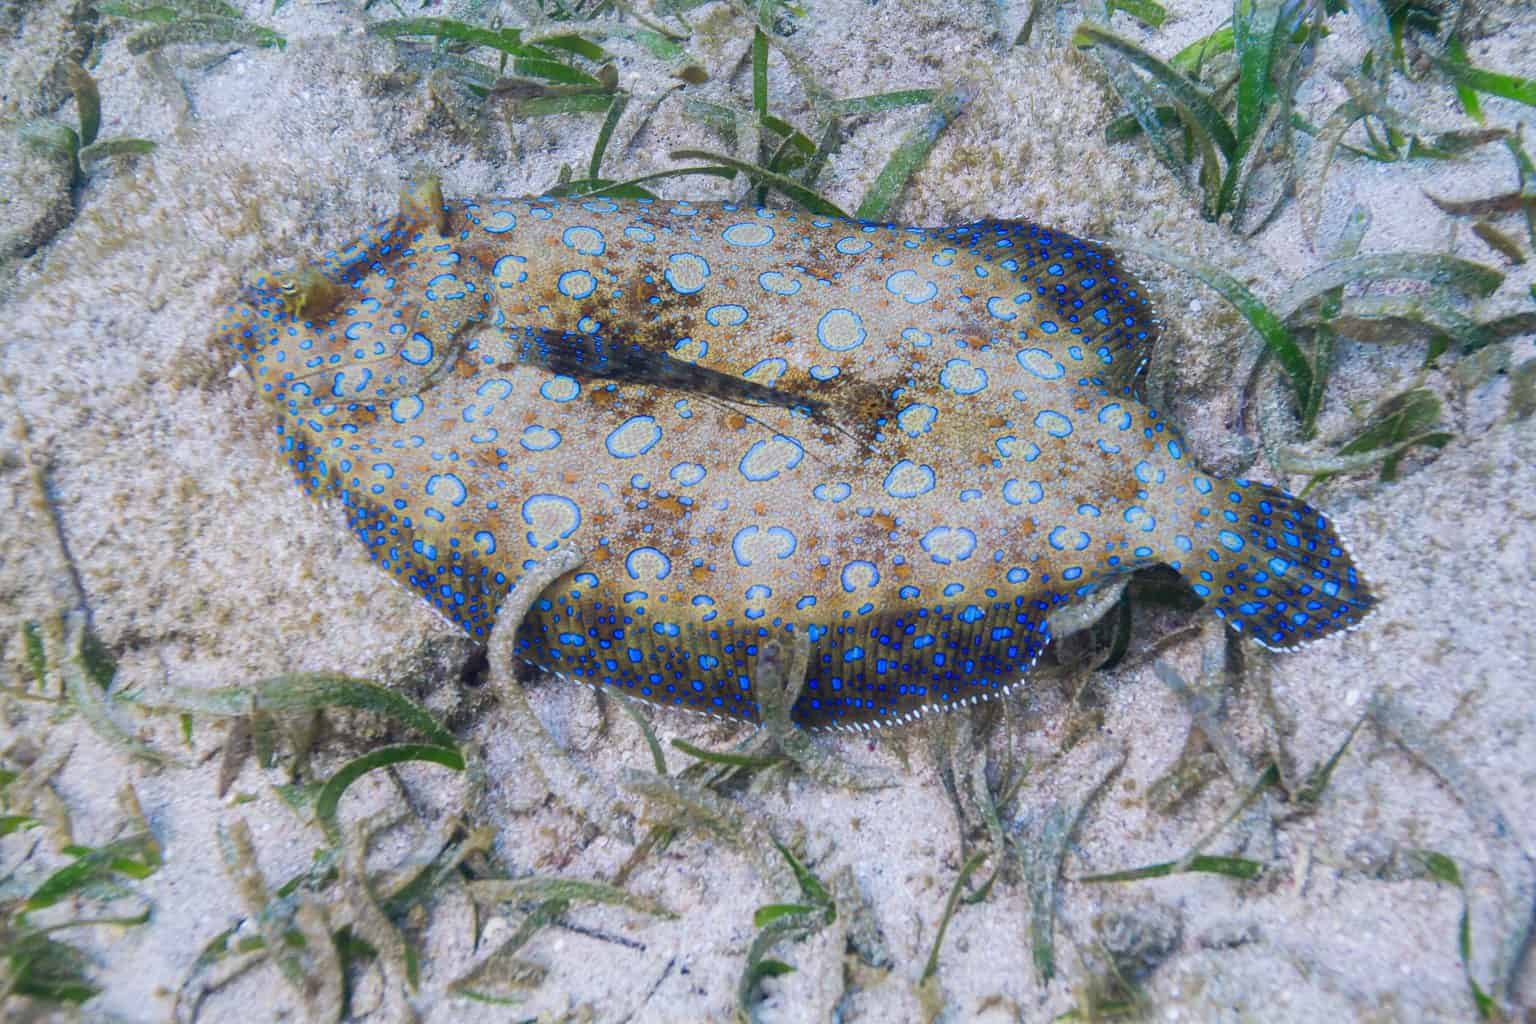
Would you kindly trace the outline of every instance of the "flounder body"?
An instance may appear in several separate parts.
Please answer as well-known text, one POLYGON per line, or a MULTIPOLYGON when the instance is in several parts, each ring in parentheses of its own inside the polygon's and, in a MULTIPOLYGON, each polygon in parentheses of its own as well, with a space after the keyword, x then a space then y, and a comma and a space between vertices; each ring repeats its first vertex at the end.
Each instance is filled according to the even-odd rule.
POLYGON ((1172 426, 1138 400, 1137 378, 1156 331, 1144 294, 1105 247, 1020 221, 919 230, 726 204, 490 199, 445 202, 433 184, 408 193, 399 215, 298 275, 263 277, 220 324, 278 414, 281 449, 309 491, 339 499, 371 558, 475 637, 487 637, 504 596, 541 557, 574 544, 586 562, 547 589, 517 636, 518 653, 537 667, 649 701, 756 721, 754 665, 762 640, 803 632, 811 647, 809 675, 792 717, 809 728, 887 723, 1011 687, 1048 643, 1047 613, 1140 566, 1172 565, 1227 623, 1269 647, 1286 648, 1354 625, 1373 602, 1325 516, 1273 487, 1201 474, 1172 426))

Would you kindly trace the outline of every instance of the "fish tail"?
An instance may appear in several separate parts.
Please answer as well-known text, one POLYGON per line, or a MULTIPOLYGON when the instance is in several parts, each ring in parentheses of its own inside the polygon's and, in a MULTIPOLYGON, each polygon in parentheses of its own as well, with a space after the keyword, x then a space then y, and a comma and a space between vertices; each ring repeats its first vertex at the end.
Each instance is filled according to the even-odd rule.
POLYGON ((1291 650, 1358 625, 1377 601, 1360 574, 1351 553, 1327 515, 1279 488, 1245 480, 1229 480, 1215 484, 1197 513, 1202 526, 1177 568, 1218 617, 1270 650, 1291 650))

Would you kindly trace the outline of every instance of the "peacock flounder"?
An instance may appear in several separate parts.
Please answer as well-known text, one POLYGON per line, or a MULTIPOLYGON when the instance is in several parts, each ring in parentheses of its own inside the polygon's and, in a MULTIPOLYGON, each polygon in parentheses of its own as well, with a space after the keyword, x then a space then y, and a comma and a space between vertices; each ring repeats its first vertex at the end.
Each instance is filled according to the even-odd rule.
POLYGON ((1227 624, 1271 648, 1287 648, 1353 626, 1374 602, 1324 515, 1274 487, 1202 475, 1171 425, 1140 402, 1137 380, 1156 331, 1144 293, 1107 248, 1029 223, 991 221, 950 228, 902 228, 729 204, 491 199, 445 202, 434 182, 407 192, 399 215, 299 274, 266 276, 247 289, 219 326, 278 413, 281 448, 305 489, 339 499, 371 558, 475 637, 487 638, 509 589, 553 550, 575 545, 586 561, 546 590, 517 634, 517 652, 532 665, 645 700, 757 721, 754 672, 759 642, 802 632, 811 646, 808 677, 791 717, 805 727, 878 725, 1006 690, 1049 642, 1047 613, 1140 566, 1171 565, 1227 624))

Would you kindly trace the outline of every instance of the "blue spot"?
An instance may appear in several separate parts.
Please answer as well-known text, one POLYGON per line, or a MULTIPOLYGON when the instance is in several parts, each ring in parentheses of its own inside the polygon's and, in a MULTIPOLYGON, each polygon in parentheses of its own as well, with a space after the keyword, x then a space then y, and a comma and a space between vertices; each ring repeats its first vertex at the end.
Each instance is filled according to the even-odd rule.
POLYGON ((1245 545, 1243 538, 1238 534, 1229 530, 1223 530, 1218 535, 1218 539, 1222 545, 1230 551, 1235 552, 1241 551, 1245 545))

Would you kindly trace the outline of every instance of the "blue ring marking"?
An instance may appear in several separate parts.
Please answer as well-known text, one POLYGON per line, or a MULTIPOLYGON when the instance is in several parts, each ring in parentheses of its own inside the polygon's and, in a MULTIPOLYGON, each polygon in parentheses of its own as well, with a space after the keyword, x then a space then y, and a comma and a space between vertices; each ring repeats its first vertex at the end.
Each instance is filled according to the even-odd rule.
POLYGON ((1018 314, 1009 307, 1009 300, 1000 296, 995 296, 988 299, 986 303, 987 312, 995 319, 1005 322, 1015 320, 1018 314))
POLYGON ((421 415, 424 409, 424 404, 420 396, 412 395, 393 400, 390 404, 391 417, 395 423, 404 424, 411 422, 421 415))
POLYGON ((1222 530, 1218 535, 1218 539, 1222 546, 1232 552, 1239 552, 1244 548, 1245 544, 1243 538, 1238 534, 1229 530, 1222 530))
POLYGON ((473 402, 466 404, 461 412, 461 417, 465 423, 474 423, 478 420, 491 415, 494 411, 497 403, 512 397, 513 387, 511 381, 504 378, 495 378, 482 383, 476 390, 476 397, 488 400, 482 405, 473 402))
POLYGON ((917 305, 930 301, 938 295, 938 286, 933 282, 922 278, 915 270, 903 269, 895 272, 888 276, 885 282, 885 287, 888 292, 901 298, 908 304, 917 305))
POLYGON ((447 301, 461 299, 467 294, 457 275, 450 273, 443 273, 433 277, 426 283, 424 295, 430 301, 447 301), (457 288, 439 296, 436 292, 437 288, 457 288))
POLYGON ((1020 567, 1011 567, 1006 574, 1006 578, 1009 583, 1017 584, 1025 582, 1029 579, 1030 574, 1027 569, 1020 567))
POLYGON ((709 307, 705 313, 705 319, 711 326, 738 326, 747 321, 749 314, 747 309, 743 306, 735 304, 722 304, 709 307))
POLYGON ((562 235, 562 243, 579 254, 589 256, 602 256, 606 250, 605 238, 600 230, 590 226, 579 225, 566 228, 562 235))
POLYGON ((732 225, 722 232, 722 239, 729 245, 740 247, 755 248, 769 244, 775 236, 774 230, 767 224, 749 221, 732 225))
POLYGON ((915 327, 907 327, 902 330, 901 337, 915 347, 922 348, 932 347, 933 342, 933 334, 915 327))
POLYGON ((1124 521, 1128 524, 1135 526, 1144 532, 1152 532, 1156 527, 1156 518, 1144 508, 1138 505, 1134 505, 1127 508, 1123 514, 1124 521))
POLYGON ((1097 415, 1097 420, 1101 425, 1115 426, 1122 431, 1129 430, 1133 422, 1133 418, 1130 412, 1126 410, 1117 402, 1107 404, 1100 409, 1097 415))
POLYGON ((1053 410, 1044 410, 1037 414, 1034 420, 1034 425, 1053 437, 1064 438, 1071 435, 1073 431, 1073 426, 1071 420, 1061 413, 1053 410))
POLYGON ((508 254, 497 259, 492 269, 492 276, 498 283, 501 288, 509 288, 516 284, 526 281, 528 277, 525 267, 527 261, 522 255, 508 254))
POLYGON ((1038 348, 1027 348, 1016 353, 1016 360, 1022 368, 1039 378, 1045 380, 1057 380, 1066 374, 1065 366, 1046 350, 1038 348))
POLYGON ((759 275, 758 282, 763 289, 772 294, 785 297, 793 296, 801 290, 802 284, 798 279, 791 278, 779 271, 768 271, 759 275))
POLYGON ((834 245, 834 249, 839 253, 845 255, 858 255, 872 247, 873 243, 865 239, 861 239, 854 236, 847 236, 838 240, 834 245))
POLYGON ((823 315, 817 325, 816 332, 821 345, 831 351, 838 352, 849 351, 863 344, 867 337, 867 333, 862 324, 862 320, 858 313, 850 309, 842 308, 833 308, 823 315))
POLYGON ((620 459, 634 458, 646 454, 661 440, 662 430, 653 417, 646 415, 636 415, 631 417, 607 435, 604 446, 612 457, 620 459))
POLYGON ((559 275, 557 282, 557 290, 563 295, 573 300, 580 300, 589 296, 596 290, 597 282, 594 276, 587 271, 578 269, 567 271, 559 275))
POLYGON ((424 494, 429 497, 441 497, 455 507, 463 505, 468 496, 467 487, 455 473, 435 474, 429 477, 424 487, 424 494))
POLYGON ((570 499, 561 495, 540 493, 531 496, 521 505, 521 516, 524 524, 534 528, 527 531, 527 542, 533 547, 551 551, 555 550, 561 540, 569 538, 581 524, 582 517, 579 505, 570 499), (538 533, 546 529, 553 530, 553 538, 544 543, 539 539, 538 533))
POLYGON ((344 333, 345 337, 349 340, 355 341, 359 340, 364 331, 370 329, 374 326, 372 321, 359 321, 349 324, 344 333))
POLYGON ((595 213, 613 213, 619 211, 619 206, 610 200, 601 198, 586 200, 580 204, 583 209, 595 213))
POLYGON ((1165 471, 1160 468, 1153 466, 1150 462, 1143 460, 1136 465, 1134 472, 1138 481, 1144 484, 1164 483, 1166 476, 1165 471))
POLYGON ((779 380, 788 369, 787 361, 779 357, 770 357, 761 360, 744 372, 743 377, 770 386, 776 385, 779 380), (760 381, 755 377, 761 373, 760 381))
POLYGON ((627 574, 632 580, 649 582, 666 580, 672 570, 672 564, 670 558, 658 549, 650 545, 633 549, 626 555, 624 564, 627 574), (645 566, 641 564, 642 560, 654 560, 660 563, 652 574, 642 577, 641 573, 645 566))
POLYGON ((625 237, 635 241, 649 244, 654 242, 656 238, 655 233, 643 226, 632 225, 624 229, 625 237))
POLYGON ((416 332, 402 347, 399 354, 404 361, 413 365, 425 365, 431 362, 435 354, 435 347, 432 341, 420 332, 416 332))
POLYGON ((668 259, 668 267, 663 276, 669 285, 680 294, 687 295, 696 293, 702 290, 711 272, 708 261, 695 253, 672 253, 668 259))
POLYGON ((564 403, 572 401, 579 396, 581 388, 580 383, 574 378, 564 375, 558 375, 540 384, 540 395, 547 400, 559 403, 564 403))
POLYGON ((758 482, 771 480, 799 465, 805 454, 803 446, 794 438, 779 434, 768 440, 759 440, 753 443, 738 465, 739 473, 749 481, 758 482))
POLYGON ((517 222, 515 215, 510 210, 497 210, 492 213, 481 222, 480 228, 487 233, 494 234, 504 234, 515 229, 517 222))
POLYGON ((988 387, 988 376, 984 369, 963 358, 952 358, 947 361, 940 375, 940 385, 958 395, 966 396, 978 393, 988 387))
POLYGON ((878 568, 873 562, 865 560, 851 560, 842 567, 840 574, 840 582, 845 592, 854 593, 862 587, 872 589, 879 583, 881 577, 878 568), (861 580, 861 576, 866 578, 861 580))
POLYGON ((481 556, 487 556, 495 554, 497 547, 496 537, 492 532, 481 530, 474 534, 474 541, 479 548, 481 556))
POLYGON ((559 431, 535 424, 525 427, 520 441, 521 446, 528 451, 540 452, 554 449, 561 444, 562 437, 559 431))
POLYGON ((896 463, 888 473, 883 484, 886 493, 895 498, 902 499, 915 498, 934 490, 936 483, 936 474, 931 466, 904 459, 896 463))
POLYGON ((731 542, 732 552, 738 565, 749 568, 754 562, 747 547, 760 534, 771 542, 772 547, 771 554, 779 560, 785 560, 793 555, 798 545, 797 539, 792 532, 781 526, 773 526, 763 530, 756 525, 749 525, 738 530, 731 542))
POLYGON ((935 564, 948 565, 969 559, 976 549, 976 535, 969 529, 962 527, 939 526, 931 529, 921 538, 920 545, 935 564), (934 550, 937 546, 948 550, 934 550))
POLYGON ((669 473, 670 478, 677 482, 679 486, 686 487, 694 486, 703 481, 707 473, 706 467, 698 463, 684 462, 673 466, 669 473))
POLYGON ((841 372, 841 367, 834 365, 813 365, 809 370, 809 375, 814 379, 820 382, 824 382, 836 378, 841 372))
POLYGON ((934 406, 924 403, 914 403, 899 411, 896 420, 898 427, 910 437, 917 437, 930 431, 938 416, 938 409, 934 406))
POLYGON ((851 496, 851 486, 845 482, 839 482, 830 485, 825 483, 818 484, 813 487, 813 495, 816 499, 835 503, 839 503, 851 496))

